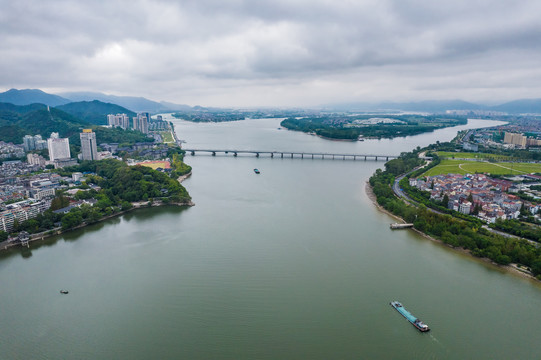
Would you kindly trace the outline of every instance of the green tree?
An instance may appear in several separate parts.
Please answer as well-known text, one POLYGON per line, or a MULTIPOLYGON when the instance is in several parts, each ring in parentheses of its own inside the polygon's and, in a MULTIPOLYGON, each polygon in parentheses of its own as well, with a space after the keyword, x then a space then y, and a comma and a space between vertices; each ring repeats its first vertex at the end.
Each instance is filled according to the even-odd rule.
POLYGON ((62 194, 59 194, 52 200, 50 209, 54 211, 55 210, 61 209, 65 207, 69 206, 70 202, 68 197, 66 197, 62 194))
POLYGON ((81 224, 83 219, 82 218, 82 214, 80 210, 78 209, 72 209, 71 211, 63 216, 61 221, 63 230, 69 229, 77 226, 81 224))
POLYGON ((442 206, 447 207, 449 202, 449 198, 447 194, 446 193, 443 197, 442 202, 442 206))

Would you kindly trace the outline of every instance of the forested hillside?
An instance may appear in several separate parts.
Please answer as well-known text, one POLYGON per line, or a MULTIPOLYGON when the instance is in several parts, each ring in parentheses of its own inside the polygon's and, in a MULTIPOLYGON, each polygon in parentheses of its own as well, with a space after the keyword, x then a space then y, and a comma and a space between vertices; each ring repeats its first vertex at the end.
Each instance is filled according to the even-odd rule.
POLYGON ((125 113, 131 118, 137 115, 136 113, 121 106, 115 104, 102 102, 97 100, 92 101, 86 101, 74 102, 59 106, 57 108, 78 118, 86 122, 98 125, 107 125, 107 115, 112 114, 125 113))

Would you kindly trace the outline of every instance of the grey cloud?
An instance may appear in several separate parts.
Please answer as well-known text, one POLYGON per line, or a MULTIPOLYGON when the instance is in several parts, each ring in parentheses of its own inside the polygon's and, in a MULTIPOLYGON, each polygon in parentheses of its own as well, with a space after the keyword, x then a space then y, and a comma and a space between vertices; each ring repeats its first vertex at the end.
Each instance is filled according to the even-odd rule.
POLYGON ((485 90, 487 97, 521 95, 527 92, 539 97, 541 75, 532 59, 539 59, 541 26, 536 16, 540 13, 541 5, 538 1, 519 0, 513 3, 489 0, 441 2, 418 0, 367 0, 363 1, 297 0, 256 1, 252 0, 189 0, 83 1, 0 0, 0 35, 3 40, 3 55, 0 59, 0 87, 36 87, 56 89, 105 91, 118 94, 150 96, 162 100, 226 106, 228 96, 235 105, 242 105, 238 99, 247 99, 247 105, 313 104, 328 98, 342 97, 348 101, 356 97, 372 97, 390 101, 395 97, 415 99, 422 96, 481 99, 485 90), (508 85, 487 82, 472 90, 472 84, 496 78, 504 68, 508 85))

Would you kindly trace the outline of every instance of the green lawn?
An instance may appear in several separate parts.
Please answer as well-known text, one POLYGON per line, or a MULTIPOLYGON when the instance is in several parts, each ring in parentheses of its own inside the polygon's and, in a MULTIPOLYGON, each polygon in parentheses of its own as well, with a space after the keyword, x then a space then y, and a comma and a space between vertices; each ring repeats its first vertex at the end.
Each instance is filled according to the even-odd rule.
POLYGON ((423 176, 430 176, 453 173, 461 174, 472 173, 485 173, 497 175, 517 175, 541 172, 541 164, 521 163, 510 163, 504 162, 496 163, 469 161, 443 159, 440 164, 424 173, 423 176))
POLYGON ((439 151, 437 153, 440 158, 453 159, 453 158, 472 159, 493 159, 501 161, 509 161, 513 159, 512 157, 504 155, 491 154, 485 153, 460 152, 447 152, 439 151))
POLYGON ((174 142, 174 139, 171 132, 169 131, 165 131, 160 133, 162 137, 164 143, 170 143, 174 142))

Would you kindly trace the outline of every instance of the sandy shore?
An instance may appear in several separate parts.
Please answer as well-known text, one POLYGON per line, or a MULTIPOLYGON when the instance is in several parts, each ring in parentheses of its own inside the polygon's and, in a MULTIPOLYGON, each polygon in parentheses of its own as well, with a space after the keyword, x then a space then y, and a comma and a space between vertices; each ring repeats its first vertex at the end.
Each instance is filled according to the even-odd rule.
MULTIPOLYGON (((491 265, 499 269, 502 269, 508 272, 519 276, 523 278, 529 279, 539 283, 540 281, 532 275, 524 270, 518 268, 517 264, 504 265, 500 265, 487 258, 480 258, 473 256, 469 250, 463 248, 459 248, 453 247, 445 243, 440 240, 430 236, 414 228, 409 229, 414 231, 423 237, 427 239, 452 249, 458 252, 469 256, 475 259, 491 265)), ((401 222, 405 223, 405 220, 391 213, 378 204, 376 197, 372 190, 372 188, 368 182, 366 182, 365 190, 368 197, 378 209, 380 211, 400 221, 401 222)))
POLYGON ((184 175, 179 177, 177 180, 180 184, 181 183, 186 179, 192 175, 192 171, 190 171, 190 172, 184 175))

